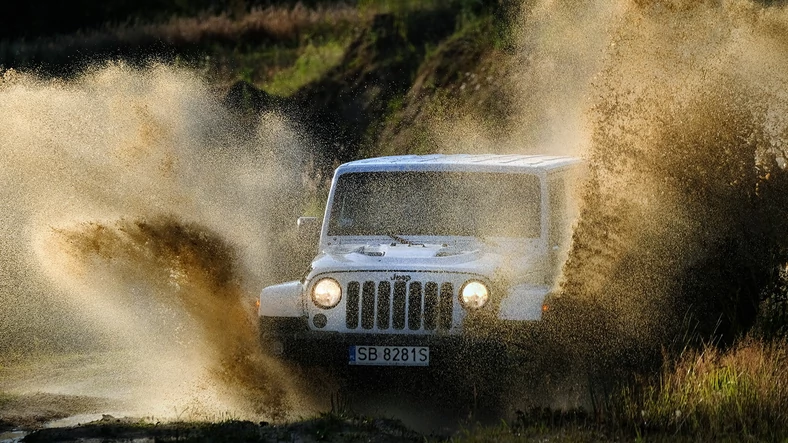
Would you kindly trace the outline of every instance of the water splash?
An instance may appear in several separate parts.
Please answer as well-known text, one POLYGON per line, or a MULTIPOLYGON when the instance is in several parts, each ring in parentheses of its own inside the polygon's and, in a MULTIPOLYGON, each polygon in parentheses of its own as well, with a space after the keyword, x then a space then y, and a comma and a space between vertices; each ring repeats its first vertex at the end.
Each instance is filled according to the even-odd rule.
POLYGON ((557 318, 546 337, 549 356, 542 365, 549 377, 514 398, 514 404, 591 407, 595 392, 605 395, 633 373, 659 368, 663 350, 679 349, 695 340, 706 340, 723 335, 727 341, 751 327, 769 287, 780 286, 779 275, 788 257, 786 146, 788 138, 788 73, 788 6, 745 0, 713 1, 617 1, 559 2, 545 0, 523 3, 518 52, 514 57, 514 91, 518 91, 517 124, 497 143, 481 143, 489 151, 501 146, 583 156, 589 167, 589 178, 577 197, 583 211, 574 228, 573 244, 554 306, 557 318))
POLYGON ((252 302, 267 275, 267 236, 284 218, 293 219, 280 197, 295 202, 306 141, 275 115, 263 116, 255 132, 244 131, 202 79, 192 73, 159 64, 136 70, 118 63, 95 67, 72 80, 48 80, 12 71, 3 72, 0 87, 0 147, 4 161, 0 166, 1 244, 2 299, 0 359, 59 351, 68 354, 106 352, 97 375, 80 366, 55 366, 59 386, 32 383, 23 375, 6 373, 2 389, 13 393, 44 389, 62 394, 121 396, 125 405, 147 414, 172 414, 175 407, 211 415, 226 411, 281 417, 299 398, 278 365, 258 352, 252 302))
POLYGON ((593 175, 585 194, 584 213, 575 233, 575 245, 565 270, 567 304, 578 308, 562 337, 607 367, 639 367, 658 354, 661 346, 683 346, 691 334, 698 338, 721 334, 729 339, 749 328, 755 321, 763 291, 777 275, 776 271, 786 259, 784 210, 786 185, 785 144, 788 128, 787 76, 783 67, 788 60, 788 8, 743 1, 717 2, 623 2, 619 18, 610 33, 601 68, 593 80, 587 155, 593 175))

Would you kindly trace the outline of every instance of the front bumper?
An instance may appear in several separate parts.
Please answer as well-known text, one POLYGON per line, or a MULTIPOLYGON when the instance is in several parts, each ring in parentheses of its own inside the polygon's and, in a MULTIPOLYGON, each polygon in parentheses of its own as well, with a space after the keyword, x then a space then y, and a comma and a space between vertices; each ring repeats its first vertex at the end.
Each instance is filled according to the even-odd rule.
POLYGON ((507 344, 504 340, 488 335, 482 336, 426 334, 379 334, 345 333, 309 330, 306 317, 261 317, 260 322, 261 341, 265 344, 276 343, 276 348, 282 352, 284 356, 308 363, 320 365, 329 364, 348 364, 349 346, 356 345, 396 346, 428 346, 430 350, 430 358, 431 366, 466 364, 470 361, 484 361, 488 363, 505 355, 507 344))

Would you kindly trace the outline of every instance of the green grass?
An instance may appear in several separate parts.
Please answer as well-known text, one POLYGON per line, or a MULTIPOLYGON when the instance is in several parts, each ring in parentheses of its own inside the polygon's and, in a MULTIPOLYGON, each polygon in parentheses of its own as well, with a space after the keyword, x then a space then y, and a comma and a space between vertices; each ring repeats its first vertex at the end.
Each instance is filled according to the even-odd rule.
POLYGON ((788 439, 788 344, 783 340, 768 342, 746 339, 725 352, 711 345, 697 351, 688 351, 674 362, 667 362, 657 381, 637 389, 625 389, 618 401, 622 416, 626 422, 647 430, 651 429, 715 439, 738 435, 772 439, 788 439))
POLYGON ((286 97, 291 95, 304 86, 319 79, 332 68, 340 62, 344 54, 347 45, 347 41, 331 41, 316 45, 311 42, 298 50, 299 54, 292 65, 274 74, 271 79, 262 83, 262 89, 271 94, 286 97))

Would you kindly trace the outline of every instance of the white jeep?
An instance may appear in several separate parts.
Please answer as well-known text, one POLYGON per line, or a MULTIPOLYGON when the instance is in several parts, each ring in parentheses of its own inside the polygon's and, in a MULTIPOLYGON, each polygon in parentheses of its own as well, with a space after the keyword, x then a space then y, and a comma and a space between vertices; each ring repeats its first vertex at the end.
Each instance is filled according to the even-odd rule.
POLYGON ((343 164, 335 171, 322 226, 316 218, 300 217, 298 225, 302 233, 312 229, 319 251, 301 280, 263 288, 258 309, 264 343, 277 353, 299 354, 319 363, 330 361, 353 365, 429 366, 451 358, 458 345, 477 344, 484 348, 488 342, 503 339, 521 326, 539 322, 565 256, 575 213, 568 194, 582 162, 570 157, 511 155, 409 155, 366 159, 343 164))

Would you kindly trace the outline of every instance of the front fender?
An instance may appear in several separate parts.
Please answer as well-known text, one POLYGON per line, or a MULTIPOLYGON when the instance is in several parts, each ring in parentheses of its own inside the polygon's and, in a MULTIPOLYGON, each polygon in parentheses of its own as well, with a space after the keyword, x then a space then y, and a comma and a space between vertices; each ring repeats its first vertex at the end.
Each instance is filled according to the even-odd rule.
POLYGON ((265 287, 260 294, 260 301, 258 311, 259 317, 300 317, 305 315, 302 301, 303 285, 300 281, 292 281, 276 285, 265 287))
POLYGON ((512 287, 509 292, 506 298, 501 301, 498 317, 502 320, 517 320, 530 321, 541 320, 543 311, 542 307, 545 300, 550 291, 549 286, 540 286, 523 284, 512 287))

